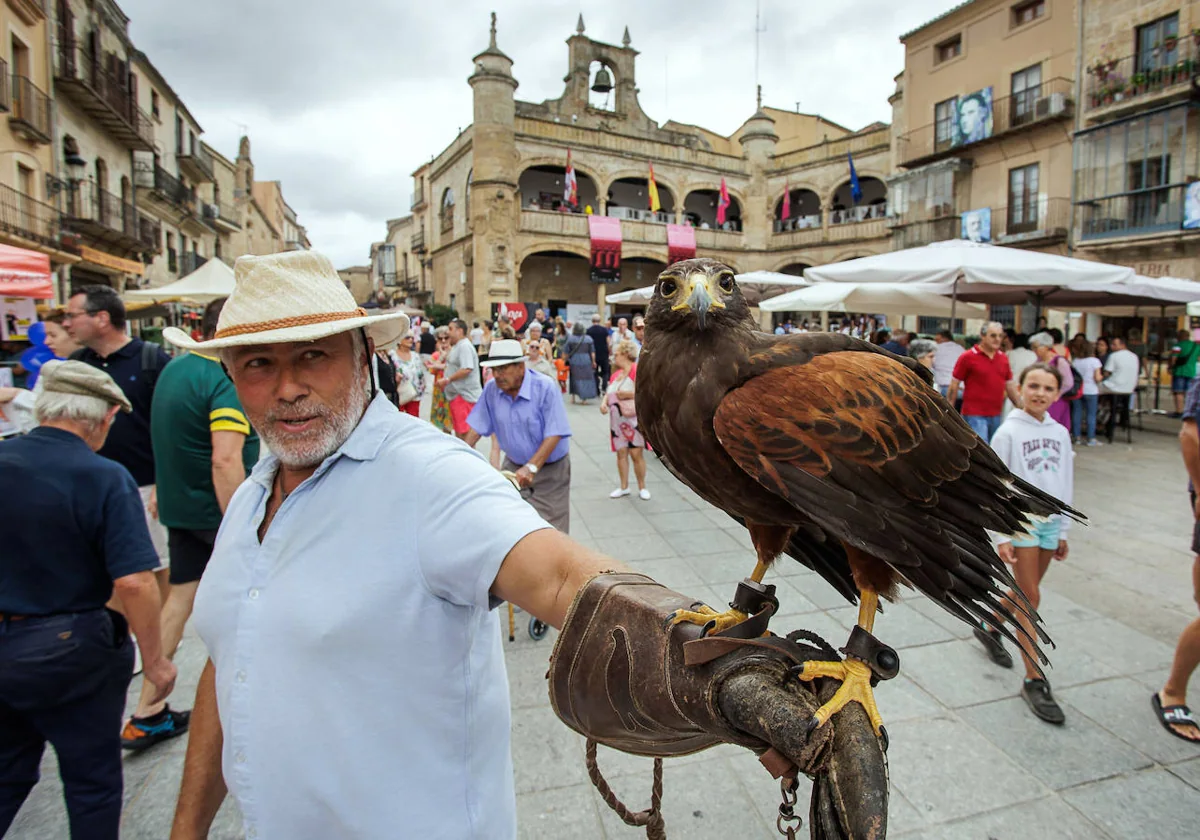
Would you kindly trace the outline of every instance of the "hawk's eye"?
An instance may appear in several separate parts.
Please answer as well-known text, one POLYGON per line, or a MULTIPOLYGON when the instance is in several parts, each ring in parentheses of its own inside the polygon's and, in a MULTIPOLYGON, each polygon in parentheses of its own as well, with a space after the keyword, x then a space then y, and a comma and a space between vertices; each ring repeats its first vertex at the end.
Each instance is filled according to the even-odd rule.
POLYGON ((734 277, 727 273, 720 275, 718 282, 718 286, 723 293, 730 294, 734 291, 734 277))
POLYGON ((660 293, 664 298, 668 298, 674 295, 677 290, 677 285, 674 279, 666 278, 661 280, 659 289, 660 293))

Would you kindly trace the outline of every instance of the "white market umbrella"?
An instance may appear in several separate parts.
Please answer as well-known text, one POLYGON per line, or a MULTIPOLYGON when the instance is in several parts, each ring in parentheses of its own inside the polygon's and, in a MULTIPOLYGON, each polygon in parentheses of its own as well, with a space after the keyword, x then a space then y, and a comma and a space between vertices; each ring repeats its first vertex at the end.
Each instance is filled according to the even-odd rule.
POLYGON ((226 297, 234 290, 234 271, 220 259, 210 259, 202 266, 176 282, 155 288, 133 290, 125 293, 126 299, 142 301, 165 301, 182 299, 205 303, 222 297, 226 297))
POLYGON ((1031 300, 1040 307, 1044 303, 1059 308, 1056 292, 1065 287, 1084 287, 1097 291, 1117 283, 1132 281, 1135 274, 1132 268, 965 240, 949 240, 918 247, 806 269, 805 278, 813 282, 904 283, 942 284, 952 299, 995 304, 1021 304, 1031 300))
MULTIPOLYGON (((750 306, 761 306, 762 301, 782 294, 788 290, 808 286, 810 282, 799 276, 765 271, 757 271, 735 276, 745 299, 750 306)), ((651 301, 655 285, 613 294, 606 296, 606 302, 623 304, 646 305, 651 301)))
POLYGON ((767 311, 866 313, 897 317, 907 315, 924 315, 938 317, 952 317, 956 307, 960 316, 979 318, 986 317, 986 307, 969 304, 957 304, 945 294, 945 284, 871 283, 820 283, 775 297, 763 302, 760 307, 767 311))
POLYGON ((1125 314, 1134 309, 1156 306, 1163 308, 1180 308, 1184 305, 1200 301, 1200 283, 1182 278, 1166 277, 1152 278, 1136 274, 1130 281, 1117 283, 1100 291, 1084 286, 1070 285, 1051 299, 1054 307, 1060 309, 1068 306, 1072 309, 1086 310, 1106 314, 1125 314))

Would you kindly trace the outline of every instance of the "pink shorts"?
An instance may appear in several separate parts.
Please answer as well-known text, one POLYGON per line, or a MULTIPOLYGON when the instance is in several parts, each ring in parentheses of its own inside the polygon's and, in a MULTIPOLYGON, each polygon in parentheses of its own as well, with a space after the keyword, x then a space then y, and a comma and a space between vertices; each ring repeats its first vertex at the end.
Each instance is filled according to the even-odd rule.
POLYGON ((469 431, 470 427, 467 421, 468 416, 475 404, 467 401, 463 397, 459 396, 451 400, 449 404, 449 408, 452 420, 454 430, 457 435, 464 435, 469 431))

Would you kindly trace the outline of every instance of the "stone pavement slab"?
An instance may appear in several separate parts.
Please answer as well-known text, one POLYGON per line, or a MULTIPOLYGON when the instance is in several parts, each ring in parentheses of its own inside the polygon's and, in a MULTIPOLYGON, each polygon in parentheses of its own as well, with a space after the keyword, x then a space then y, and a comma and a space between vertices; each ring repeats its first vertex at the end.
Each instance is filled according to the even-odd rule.
MULTIPOLYGON (((1172 840, 1194 836, 1200 810, 1200 750, 1166 734, 1150 714, 1149 694, 1159 685, 1179 631, 1192 616, 1190 533, 1184 474, 1173 438, 1139 434, 1135 444, 1080 450, 1076 459, 1077 506, 1090 516, 1091 525, 1072 530, 1070 559, 1052 565, 1044 584, 1042 612, 1056 645, 1050 677, 1069 720, 1060 730, 1033 720, 1017 696, 1021 673, 992 666, 966 626, 915 592, 904 591, 876 622, 876 635, 901 650, 901 677, 878 686, 877 698, 891 737, 890 836, 936 840, 1172 840)), ((572 526, 581 542, 651 574, 668 586, 721 607, 755 564, 745 530, 678 482, 653 458, 648 459, 651 500, 607 498, 617 479, 604 421, 594 407, 567 406, 573 439, 572 526)), ((537 643, 526 635, 528 615, 517 613, 517 641, 507 642, 507 616, 501 615, 513 710, 513 754, 520 838, 636 840, 644 832, 623 825, 594 792, 585 774, 583 740, 552 716, 544 677, 556 632, 537 643)), ((773 837, 780 791, 749 751, 725 747, 666 762, 664 803, 670 838, 773 837)), ((123 837, 163 840, 173 809, 187 738, 127 758, 123 837)), ((840 647, 855 617, 855 609, 814 573, 784 558, 768 573, 782 604, 774 629, 810 628, 840 647)), ((59 840, 68 834, 53 754, 48 752, 39 783, 8 834, 16 840, 59 840)), ((600 749, 600 766, 629 807, 640 810, 648 804, 651 760, 600 749)), ((181 676, 172 703, 187 709, 206 654, 190 630, 177 658, 181 676)), ((241 838, 236 805, 225 803, 210 838, 241 838)), ((804 780, 798 794, 805 813, 810 789, 804 780)), ((130 710, 141 684, 136 677, 130 689, 130 710)))

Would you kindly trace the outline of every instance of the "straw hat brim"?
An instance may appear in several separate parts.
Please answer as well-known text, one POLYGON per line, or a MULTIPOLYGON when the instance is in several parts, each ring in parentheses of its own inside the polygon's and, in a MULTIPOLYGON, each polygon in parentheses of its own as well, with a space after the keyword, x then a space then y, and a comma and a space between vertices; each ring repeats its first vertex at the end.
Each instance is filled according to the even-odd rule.
POLYGON ((209 352, 237 346, 313 341, 363 327, 378 348, 397 343, 410 329, 410 319, 406 314, 399 312, 373 316, 357 316, 316 323, 290 326, 264 331, 246 332, 204 341, 196 341, 184 331, 174 327, 167 327, 163 332, 163 337, 172 344, 189 351, 209 352))

